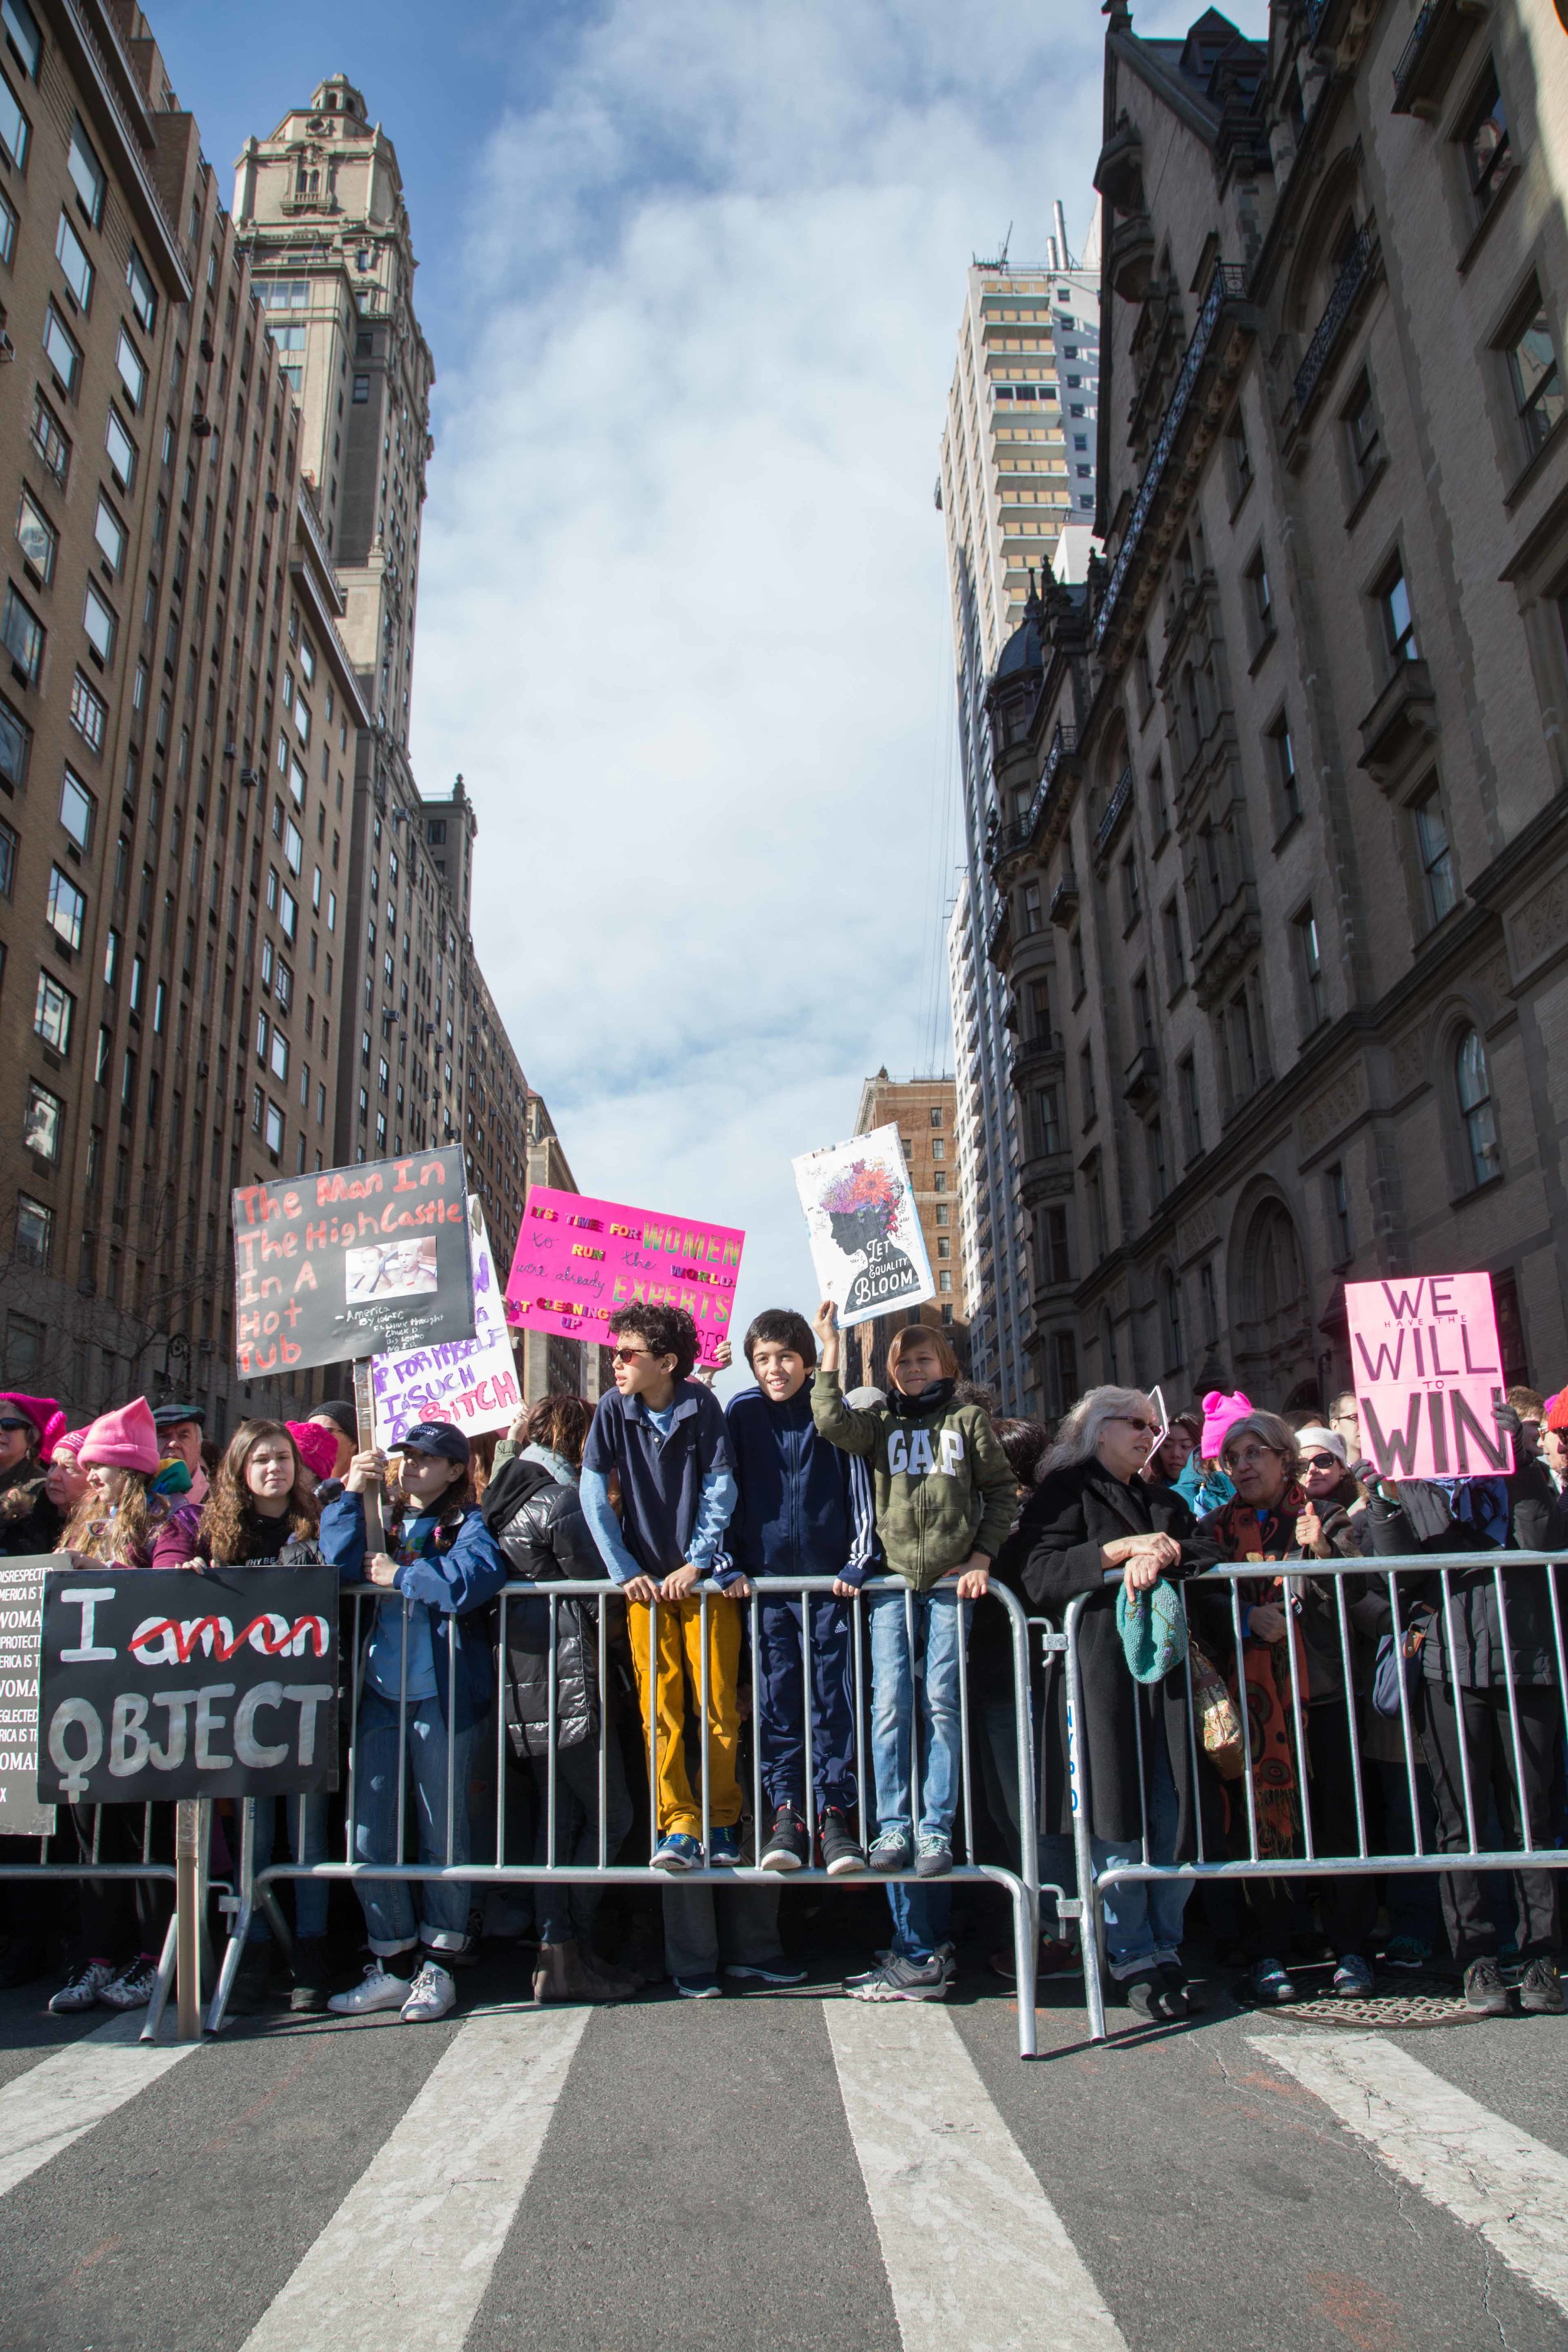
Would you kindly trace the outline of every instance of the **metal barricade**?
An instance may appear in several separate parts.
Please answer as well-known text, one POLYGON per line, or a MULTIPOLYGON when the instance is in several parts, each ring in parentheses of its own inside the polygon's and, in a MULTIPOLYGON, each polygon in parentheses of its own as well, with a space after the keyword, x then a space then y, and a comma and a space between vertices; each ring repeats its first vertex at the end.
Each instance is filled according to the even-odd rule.
MULTIPOLYGON (((1204 1775, 1194 1704, 1190 1650, 1184 1664, 1196 1854, 1192 1860, 1157 1863, 1150 1856, 1148 1771, 1141 1714, 1135 1710, 1140 1781, 1142 1862, 1095 1863, 1079 1631, 1091 1594, 1077 1595, 1065 1612, 1068 1766, 1073 1839, 1082 1913, 1086 1998, 1091 2040, 1104 2040, 1105 1890, 1121 1884, 1331 1878, 1568 1868, 1568 1849, 1537 1842, 1531 1813, 1550 1801, 1554 1762, 1546 1764, 1546 1798, 1539 1796, 1539 1769, 1527 1770, 1521 1689, 1551 1689, 1555 1695, 1552 1747, 1568 1732, 1568 1664, 1559 1575, 1568 1575, 1561 1556, 1531 1549, 1226 1564, 1178 1582, 1188 1604, 1188 1623, 1207 1652, 1215 1646, 1193 1622, 1193 1601, 1227 1584, 1231 1659, 1244 1655, 1239 1585, 1278 1580, 1293 1633, 1282 1645, 1289 1663, 1290 1738, 1300 1802, 1300 1853, 1260 1853, 1255 1770, 1258 1751, 1245 1673, 1234 1676, 1245 1763, 1234 1787, 1245 1801, 1247 1853, 1214 1856, 1205 1827, 1204 1775), (1473 1633, 1464 1604, 1485 1591, 1494 1595, 1502 1679, 1457 1687, 1504 1694, 1513 1811, 1522 1835, 1519 1846, 1483 1844, 1487 1799, 1497 1795, 1495 1773, 1483 1789, 1472 1763, 1465 1707, 1456 1706, 1458 1794, 1462 1800, 1463 1842, 1427 1845, 1422 1827, 1422 1775, 1427 1769, 1415 1717, 1426 1702, 1414 1703, 1402 1660, 1397 1678, 1398 1720, 1414 1850, 1392 1854, 1369 1848, 1360 1707, 1371 1701, 1364 1671, 1358 1673, 1348 1609, 1362 1594, 1358 1587, 1385 1594, 1396 1639, 1429 1607, 1444 1628, 1440 1649, 1447 1665, 1461 1629, 1468 1650, 1473 1633), (1308 1717, 1313 1701, 1302 1686, 1302 1643, 1296 1634, 1306 1585, 1331 1589, 1353 1794, 1354 1845, 1348 1853, 1320 1853, 1313 1828, 1308 1717), (1544 1639, 1534 1600, 1543 1599, 1550 1616, 1549 1683, 1523 1681, 1512 1656, 1521 1618, 1530 1612, 1531 1640, 1544 1639), (1540 1591, 1514 1584, 1515 1630, 1510 1639, 1509 1585, 1524 1570, 1540 1591)), ((1213 1660, 1228 1683, 1230 1658, 1213 1660)), ((1121 1581, 1120 1570, 1107 1573, 1108 1587, 1121 1581)))
MULTIPOLYGON (((613 1726, 606 1703, 610 1633, 606 1602, 620 1596, 611 1581, 510 1582, 489 1606, 495 1761, 494 1861, 479 1864, 459 1854, 457 1742, 455 1709, 447 1707, 446 1832, 441 1860, 408 1861, 408 1664, 412 1603, 405 1600, 401 1679, 397 1702, 398 1773, 391 1849, 396 1861, 362 1862, 353 1858, 367 1601, 384 1606, 398 1597, 371 1584, 344 1585, 353 1611, 352 1690, 347 1694, 347 1766, 343 1853, 324 1862, 257 1860, 255 1801, 244 1803, 236 1913, 207 2024, 219 2029, 258 1906, 287 1950, 291 1939, 275 1895, 279 1882, 315 1880, 454 1882, 478 1892, 495 1885, 559 1883, 602 1886, 783 1885, 784 1879, 752 1864, 711 1865, 710 1630, 715 1612, 746 1609, 755 1676, 763 1601, 799 1601, 804 1724, 804 1814, 814 1856, 816 1827, 812 1629, 813 1604, 849 1610, 857 1797, 861 1847, 876 1830, 867 1779, 868 1690, 865 1652, 869 1606, 882 1594, 903 1594, 910 1670, 910 1818, 918 1827, 922 1774, 915 1594, 900 1579, 875 1579, 848 1600, 834 1600, 831 1577, 754 1580, 748 1600, 736 1601, 708 1581, 694 1588, 699 1626, 696 1706, 699 1727, 702 1865, 674 1877, 646 1862, 619 1862, 608 1852, 607 1814, 613 1726), (560 1703, 558 1646, 562 1609, 578 1603, 594 1622, 598 1693, 597 1802, 598 1853, 591 1864, 563 1863, 556 1852, 560 1703), (521 1609, 548 1613, 542 1635, 548 1672, 543 1861, 506 1860, 509 1729, 504 1692, 510 1613, 521 1609)), ((1021 1848, 1017 1870, 976 1859, 968 1676, 959 1671, 960 1791, 952 1883, 992 1882, 1005 1890, 1013 1906, 1021 2056, 1034 2055, 1039 1884, 1027 1621, 1016 1599, 994 1583, 990 1594, 1007 1612, 1013 1675, 1013 1727, 1021 1848)), ((655 1601, 648 1606, 646 1729, 652 1835, 658 1837, 658 1666, 661 1610, 682 1605, 655 1601)), ((762 1757, 753 1702, 751 1789, 754 1838, 764 1822, 762 1757)), ((871 1889, 918 1879, 912 1859, 904 1871, 842 1874, 835 1883, 871 1889)), ((458 1686, 459 1621, 443 1618, 448 1693, 458 1686)), ((792 1885, 821 1880, 825 1874, 810 1866, 789 1874, 792 1885)), ((953 1600, 967 1622, 975 1604, 953 1600)))

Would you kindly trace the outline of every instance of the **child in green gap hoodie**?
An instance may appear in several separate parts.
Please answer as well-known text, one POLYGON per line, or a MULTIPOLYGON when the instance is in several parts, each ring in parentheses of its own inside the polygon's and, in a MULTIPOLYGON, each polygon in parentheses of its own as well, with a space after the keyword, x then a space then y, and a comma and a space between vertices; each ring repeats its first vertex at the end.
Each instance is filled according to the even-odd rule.
MULTIPOLYGON (((878 1832, 868 1855, 871 1869, 935 1881, 949 1873, 962 1758, 960 1687, 967 1638, 969 1602, 986 1594, 990 1565, 1013 1524, 1016 1485, 988 1416, 980 1406, 952 1402, 958 1363, 942 1333, 922 1324, 900 1328, 889 1348, 889 1401, 870 1409, 851 1409, 842 1400, 836 1308, 825 1301, 815 1321, 821 1351, 812 1391, 813 1422, 826 1442, 868 1459, 876 1522, 889 1572, 910 1589, 868 1594, 872 1673, 872 1749, 878 1832), (917 1670, 921 1704, 923 1780, 911 1789, 910 1740, 917 1670)), ((892 1949, 879 1967, 845 1981, 852 1997, 879 2000, 942 1998, 952 1979, 952 1946, 945 1941, 950 1890, 895 1884, 888 1888, 895 1923, 892 1949)))

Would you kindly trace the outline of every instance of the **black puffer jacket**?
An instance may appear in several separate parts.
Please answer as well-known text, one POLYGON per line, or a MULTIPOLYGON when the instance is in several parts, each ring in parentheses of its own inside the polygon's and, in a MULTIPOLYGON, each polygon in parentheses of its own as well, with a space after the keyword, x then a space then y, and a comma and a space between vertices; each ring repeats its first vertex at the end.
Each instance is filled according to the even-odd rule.
MULTIPOLYGON (((1484 1565, 1451 1570, 1446 1623, 1440 1577, 1434 1575, 1426 1588, 1415 1589, 1415 1579, 1401 1580, 1402 1609, 1417 1601, 1433 1611, 1422 1657, 1427 1680, 1476 1690, 1506 1685, 1502 1612, 1506 1610, 1508 1659, 1516 1685, 1552 1686, 1559 1680, 1549 1581, 1555 1583, 1568 1632, 1568 1577, 1562 1567, 1508 1566, 1509 1551, 1488 1548, 1482 1535, 1467 1521, 1450 1519, 1432 1533, 1419 1533, 1447 1508, 1440 1488, 1423 1481, 1410 1498, 1414 1512, 1374 1493, 1369 1507, 1373 1552, 1382 1558, 1408 1553, 1479 1552, 1484 1565)), ((1511 1476, 1498 1482, 1508 1489, 1511 1541, 1520 1549, 1568 1550, 1568 1516, 1538 1459, 1523 1455, 1511 1476)))
MULTIPOLYGON (((515 1577, 537 1583, 604 1580, 607 1572, 588 1529, 576 1490, 539 1460, 516 1456, 504 1464, 488 1486, 480 1508, 515 1577)), ((505 1654, 501 1672, 507 1727, 515 1754, 543 1757, 549 1750, 550 1612, 546 1603, 512 1597, 505 1605, 505 1654)), ((557 1746, 563 1748, 597 1738, 599 1727, 597 1607, 602 1604, 562 1599, 555 1601, 557 1746)))

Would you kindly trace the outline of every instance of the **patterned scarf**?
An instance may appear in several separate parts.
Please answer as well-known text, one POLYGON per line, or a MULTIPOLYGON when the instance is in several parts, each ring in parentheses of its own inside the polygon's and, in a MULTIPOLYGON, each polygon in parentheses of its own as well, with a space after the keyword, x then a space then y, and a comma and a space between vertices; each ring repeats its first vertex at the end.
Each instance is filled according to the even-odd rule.
MULTIPOLYGON (((1271 1643, 1248 1635, 1243 1640, 1252 1779, 1259 1856, 1285 1861, 1302 1851, 1301 1806, 1291 1700, 1290 1666, 1284 1642, 1271 1643)), ((1295 1542, 1296 1517, 1307 1506, 1300 1489, 1292 1482, 1273 1507, 1262 1512, 1237 1498, 1208 1517, 1203 1523, 1230 1561, 1282 1559, 1295 1542)), ((1283 1600, 1280 1578, 1237 1580, 1240 1609, 1283 1600)), ((1293 1620, 1289 1620, 1289 1637, 1295 1642, 1299 1686, 1304 1695, 1309 1687, 1305 1652, 1293 1620)), ((1238 1694, 1239 1672, 1233 1659, 1226 1679, 1233 1696, 1238 1694)))

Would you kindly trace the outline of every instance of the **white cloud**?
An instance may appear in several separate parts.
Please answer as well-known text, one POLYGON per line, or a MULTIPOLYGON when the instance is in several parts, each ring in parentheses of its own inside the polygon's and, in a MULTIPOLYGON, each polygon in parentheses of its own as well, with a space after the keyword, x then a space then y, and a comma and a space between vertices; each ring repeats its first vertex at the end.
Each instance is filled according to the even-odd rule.
POLYGON ((528 1077, 545 1095, 584 1189, 748 1228, 739 1316, 781 1300, 809 1304, 811 1275, 788 1158, 848 1132, 865 1073, 910 1070, 930 1051, 931 978, 952 856, 950 652, 941 521, 931 499, 966 264, 1015 221, 1013 252, 1039 254, 1058 194, 1082 237, 1100 132, 1100 16, 1086 5, 922 5, 810 0, 759 8, 725 0, 610 0, 542 90, 502 118, 476 172, 465 362, 443 365, 424 556, 414 751, 426 791, 461 768, 481 817, 474 934, 528 1077))

